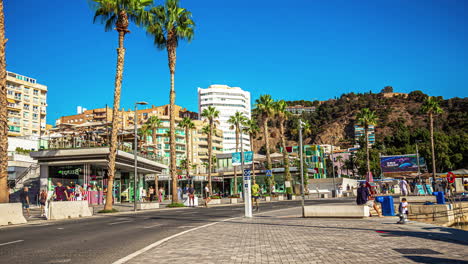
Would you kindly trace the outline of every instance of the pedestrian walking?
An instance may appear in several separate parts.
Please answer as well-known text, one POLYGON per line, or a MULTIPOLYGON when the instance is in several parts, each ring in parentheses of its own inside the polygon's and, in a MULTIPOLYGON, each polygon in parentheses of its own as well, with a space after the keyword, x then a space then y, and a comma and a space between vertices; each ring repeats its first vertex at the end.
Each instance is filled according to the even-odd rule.
POLYGON ((190 206, 195 207, 195 189, 193 184, 188 188, 189 200, 189 208, 190 206))
POLYGON ((147 192, 145 188, 142 188, 142 190, 141 201, 143 202, 147 201, 147 192))
POLYGON ((159 203, 161 203, 163 199, 163 195, 164 191, 163 187, 161 187, 158 192, 158 199, 159 203))
POLYGON ((22 208, 25 209, 26 209, 28 219, 30 216, 30 211, 29 206, 30 204, 29 191, 28 187, 24 187, 22 191, 20 193, 20 200, 22 204, 22 208))
POLYGON ((182 201, 182 188, 179 186, 177 186, 177 196, 179 201, 182 201))
POLYGON ((64 201, 68 200, 67 197, 67 189, 63 186, 61 182, 56 182, 57 185, 54 190, 55 192, 55 200, 58 201, 64 201))
POLYGON ((253 183, 251 188, 252 194, 252 202, 253 206, 255 203, 256 211, 259 211, 259 206, 260 192, 260 188, 258 184, 257 184, 255 180, 253 180, 253 183))
POLYGON ((41 210, 41 217, 44 217, 45 215, 45 209, 47 201, 47 199, 48 195, 46 190, 44 189, 43 189, 40 194, 39 199, 40 206, 41 210))
POLYGON ((151 186, 150 185, 149 192, 149 199, 151 203, 154 199, 155 193, 155 189, 151 186))
POLYGON ((399 185, 400 185, 401 192, 403 196, 407 196, 408 194, 409 188, 410 190, 409 186, 408 182, 407 182, 405 177, 400 181, 399 185))
POLYGON ((211 201, 210 191, 208 186, 210 185, 206 185, 204 189, 205 193, 205 206, 208 207, 208 203, 211 201))
POLYGON ((74 192, 74 196, 76 201, 80 201, 83 200, 83 196, 84 192, 83 188, 78 184, 76 184, 75 187, 74 192))

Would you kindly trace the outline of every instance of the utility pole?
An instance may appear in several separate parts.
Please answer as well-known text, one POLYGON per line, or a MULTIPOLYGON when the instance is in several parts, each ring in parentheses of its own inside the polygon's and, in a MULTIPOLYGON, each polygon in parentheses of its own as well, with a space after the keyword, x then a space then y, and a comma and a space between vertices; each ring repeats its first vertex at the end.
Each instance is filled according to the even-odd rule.
POLYGON ((334 152, 333 148, 334 138, 332 135, 331 155, 332 170, 333 178, 333 193, 332 197, 338 196, 337 195, 335 179, 335 175, 334 162, 334 157, 333 150, 334 152))
POLYGON ((301 183, 301 192, 302 198, 301 202, 302 210, 302 217, 305 217, 305 207, 304 203, 305 198, 304 181, 304 177, 303 158, 303 148, 302 133, 302 129, 303 123, 301 119, 299 119, 299 135, 300 155, 300 163, 301 183))

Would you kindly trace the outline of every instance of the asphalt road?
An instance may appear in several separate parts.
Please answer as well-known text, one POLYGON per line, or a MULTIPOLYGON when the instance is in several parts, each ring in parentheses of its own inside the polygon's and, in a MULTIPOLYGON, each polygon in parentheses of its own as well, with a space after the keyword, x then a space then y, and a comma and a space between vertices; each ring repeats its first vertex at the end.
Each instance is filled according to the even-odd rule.
MULTIPOLYGON (((244 213, 244 204, 232 206, 215 206, 208 208, 191 208, 171 209, 133 213, 99 216, 74 220, 52 221, 42 224, 17 226, 0 228, 0 263, 111 263, 157 241, 189 229, 199 226, 233 217, 242 217, 244 213)), ((301 201, 285 201, 283 202, 261 203, 261 212, 299 206, 301 201)), ((350 200, 308 200, 305 204, 350 203, 350 200)), ((207 246, 209 246, 209 238, 207 238, 207 246)), ((157 263, 157 255, 154 259, 157 263)))

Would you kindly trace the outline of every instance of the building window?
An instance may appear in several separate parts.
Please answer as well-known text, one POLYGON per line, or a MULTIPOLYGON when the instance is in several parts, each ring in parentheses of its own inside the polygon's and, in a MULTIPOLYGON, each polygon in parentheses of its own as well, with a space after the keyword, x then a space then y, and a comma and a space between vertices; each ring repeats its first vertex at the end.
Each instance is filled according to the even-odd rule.
POLYGON ((24 110, 29 110, 29 104, 24 104, 23 107, 24 110))
POLYGON ((39 95, 39 90, 34 90, 33 93, 33 95, 39 95))

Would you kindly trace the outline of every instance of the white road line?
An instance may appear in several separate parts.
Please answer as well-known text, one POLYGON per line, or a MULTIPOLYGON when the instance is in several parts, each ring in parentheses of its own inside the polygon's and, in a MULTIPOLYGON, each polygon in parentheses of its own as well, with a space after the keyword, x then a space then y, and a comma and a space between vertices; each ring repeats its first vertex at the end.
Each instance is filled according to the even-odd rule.
POLYGON ((187 230, 181 232, 155 242, 155 243, 151 244, 146 247, 135 252, 129 255, 114 262, 113 264, 121 264, 125 263, 143 253, 153 248, 158 246, 167 241, 171 239, 196 230, 213 225, 217 224, 218 223, 235 219, 238 217, 234 217, 217 222, 210 223, 202 226, 197 227, 187 230))
POLYGON ((133 222, 130 220, 125 220, 127 221, 123 221, 110 223, 107 225, 113 225, 125 223, 129 222, 133 222))
MULTIPOLYGON (((220 221, 211 223, 201 226, 200 226, 187 230, 181 232, 160 240, 153 243, 133 253, 114 262, 113 264, 122 264, 127 262, 141 254, 146 252, 158 246, 167 241, 185 234, 196 230, 214 225, 220 223, 240 218, 243 218, 241 217, 234 217, 226 219, 220 221)), ((260 214, 269 213, 277 211, 288 210, 297 207, 289 207, 291 208, 286 208, 277 210, 273 210, 256 214, 256 215, 260 214)))
POLYGON ((63 230, 65 228, 56 228, 59 230, 63 230))
POLYGON ((1 246, 17 243, 25 241, 23 240, 15 240, 17 241, 13 241, 0 244, 0 246, 1 246))
POLYGON ((177 228, 190 228, 195 226, 180 226, 177 228))
POLYGON ((151 228, 163 225, 161 224, 156 224, 154 225, 141 227, 146 229, 148 228, 151 228))

